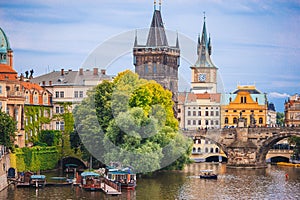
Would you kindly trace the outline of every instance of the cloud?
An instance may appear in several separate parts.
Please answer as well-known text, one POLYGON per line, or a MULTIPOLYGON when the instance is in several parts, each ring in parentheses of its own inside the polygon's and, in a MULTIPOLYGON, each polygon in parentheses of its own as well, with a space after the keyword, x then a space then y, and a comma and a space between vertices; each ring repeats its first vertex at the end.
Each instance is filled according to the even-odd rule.
POLYGON ((270 98, 275 98, 279 99, 286 98, 290 97, 290 95, 286 93, 285 93, 272 92, 268 94, 270 98))

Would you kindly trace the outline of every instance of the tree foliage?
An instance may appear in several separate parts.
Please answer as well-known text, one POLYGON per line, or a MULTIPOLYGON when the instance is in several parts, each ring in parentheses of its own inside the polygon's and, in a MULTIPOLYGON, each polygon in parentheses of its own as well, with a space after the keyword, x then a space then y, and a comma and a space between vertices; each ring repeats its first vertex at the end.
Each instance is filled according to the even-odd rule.
POLYGON ((173 109, 172 93, 164 88, 159 84, 153 81, 148 81, 143 79, 139 79, 137 74, 128 70, 121 73, 115 78, 113 82, 104 82, 96 87, 81 104, 74 109, 75 122, 78 132, 83 143, 88 150, 92 150, 94 156, 108 164, 112 162, 118 162, 125 166, 131 166, 136 171, 143 173, 154 171, 164 167, 167 169, 182 169, 185 164, 189 161, 189 153, 192 144, 178 132, 178 122, 174 116, 173 109), (95 151, 102 155, 94 155, 95 151))
POLYGON ((278 112, 276 114, 276 124, 280 126, 283 126, 284 124, 285 118, 284 113, 278 112))
POLYGON ((0 144, 10 148, 12 148, 14 143, 15 138, 16 124, 17 124, 15 120, 14 120, 7 114, 1 111, 0 112, 0 144))
POLYGON ((290 145, 294 145, 294 151, 292 157, 293 160, 300 160, 300 137, 293 136, 289 138, 288 141, 290 145))

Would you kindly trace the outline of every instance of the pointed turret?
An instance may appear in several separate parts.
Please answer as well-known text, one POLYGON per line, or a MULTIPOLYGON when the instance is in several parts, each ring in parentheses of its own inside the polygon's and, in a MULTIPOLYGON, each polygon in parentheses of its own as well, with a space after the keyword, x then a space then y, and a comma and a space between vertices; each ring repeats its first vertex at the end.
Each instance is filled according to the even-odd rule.
POLYGON ((179 46, 179 42, 178 31, 177 33, 176 42, 176 46, 175 47, 179 49, 180 47, 179 46))
MULTIPOLYGON (((154 6, 155 10, 154 11, 150 28, 149 32, 146 46, 152 47, 163 46, 168 46, 168 44, 163 22, 160 10, 156 10, 156 6, 154 6)), ((160 5, 161 7, 161 3, 160 1, 160 5)))
POLYGON ((137 29, 135 32, 135 36, 134 47, 137 47, 138 46, 137 35, 137 29))
POLYGON ((209 39, 207 38, 206 23, 206 18, 204 15, 204 21, 203 25, 201 39, 199 35, 198 37, 198 41, 197 50, 198 57, 195 67, 215 67, 215 66, 212 62, 210 57, 211 53, 211 48, 212 50, 211 43, 211 39, 209 35, 209 39))

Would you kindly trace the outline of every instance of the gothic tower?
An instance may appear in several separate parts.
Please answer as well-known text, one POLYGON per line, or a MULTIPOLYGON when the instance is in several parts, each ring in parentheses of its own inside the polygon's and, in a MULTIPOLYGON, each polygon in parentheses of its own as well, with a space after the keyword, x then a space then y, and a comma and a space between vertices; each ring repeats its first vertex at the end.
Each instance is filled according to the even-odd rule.
POLYGON ((192 91, 195 93, 217 93, 217 72, 218 68, 214 65, 210 58, 212 51, 211 40, 210 35, 208 39, 207 35, 206 28, 205 16, 204 15, 204 20, 202 34, 200 39, 200 34, 198 37, 198 43, 197 50, 198 58, 196 62, 192 67, 191 65, 192 73, 192 91))
POLYGON ((177 102, 178 84, 178 70, 180 63, 180 53, 178 37, 177 35, 176 46, 169 46, 166 35, 164 25, 161 14, 161 0, 159 3, 159 9, 157 9, 155 0, 154 5, 154 11, 152 20, 148 35, 147 41, 146 45, 140 45, 137 40, 137 36, 136 34, 134 45, 133 52, 135 71, 141 78, 149 80, 154 80, 160 84, 166 89, 170 90, 173 94, 173 99, 176 105, 177 102))

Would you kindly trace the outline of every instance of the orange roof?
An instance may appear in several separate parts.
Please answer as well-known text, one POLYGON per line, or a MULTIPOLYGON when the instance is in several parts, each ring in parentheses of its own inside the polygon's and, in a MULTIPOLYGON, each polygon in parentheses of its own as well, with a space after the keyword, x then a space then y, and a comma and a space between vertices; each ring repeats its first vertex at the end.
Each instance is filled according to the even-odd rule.
POLYGON ((21 84, 24 88, 29 90, 34 89, 40 91, 44 90, 42 87, 37 84, 29 82, 23 82, 22 80, 21 84))
POLYGON ((4 64, 0 64, 0 72, 1 74, 8 73, 13 73, 17 74, 17 73, 11 66, 4 64))

